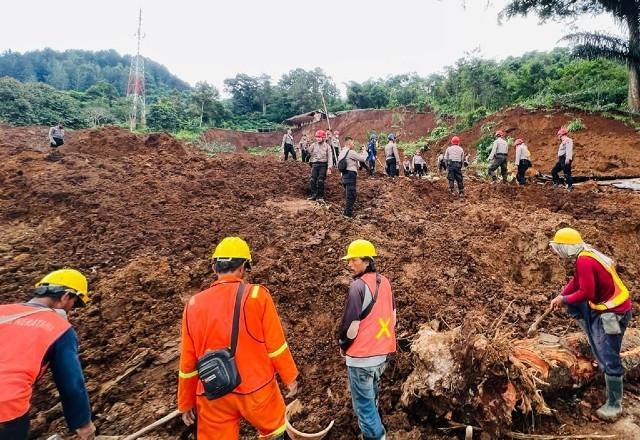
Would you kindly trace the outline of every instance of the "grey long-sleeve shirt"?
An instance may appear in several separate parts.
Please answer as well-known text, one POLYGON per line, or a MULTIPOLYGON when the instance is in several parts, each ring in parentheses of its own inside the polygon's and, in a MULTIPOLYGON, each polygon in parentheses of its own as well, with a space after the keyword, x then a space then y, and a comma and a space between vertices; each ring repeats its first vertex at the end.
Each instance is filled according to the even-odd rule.
POLYGON ((522 143, 524 144, 521 144, 516 147, 516 152, 515 163, 517 166, 520 162, 520 161, 525 159, 527 160, 531 160, 530 157, 530 153, 526 144, 522 143))
POLYGON ((342 160, 346 155, 347 165, 347 171, 353 171, 357 173, 359 166, 359 162, 366 162, 367 158, 367 153, 358 153, 351 149, 344 147, 340 152, 338 157, 338 161, 342 160))
POLYGON ((573 160, 573 140, 567 136, 563 136, 562 141, 559 147, 558 152, 558 157, 565 156, 565 160, 573 160))
POLYGON ((400 159, 398 151, 397 146, 394 142, 389 142, 384 148, 385 154, 385 158, 388 159, 395 157, 396 161, 396 163, 400 164, 400 159))
POLYGON ((496 154, 508 154, 508 143, 502 138, 497 138, 492 145, 492 148, 489 156, 488 159, 490 161, 493 159, 496 154))
POLYGON ((426 165, 424 158, 420 155, 417 154, 413 156, 412 160, 412 164, 415 169, 415 165, 426 165))
POLYGON ((447 161, 459 162, 462 163, 465 157, 464 150, 458 145, 450 145, 446 150, 444 156, 444 160, 447 161))
POLYGON ((293 136, 287 133, 283 137, 281 147, 284 148, 285 144, 292 145, 292 146, 294 145, 294 141, 293 136))
POLYGON ((310 154, 310 163, 318 162, 323 163, 328 163, 328 167, 332 167, 333 161, 333 154, 331 150, 331 146, 325 142, 319 143, 315 142, 309 146, 308 151, 310 154))
POLYGON ((57 126, 54 126, 50 128, 49 133, 49 138, 51 139, 56 138, 60 139, 64 139, 64 129, 57 126))

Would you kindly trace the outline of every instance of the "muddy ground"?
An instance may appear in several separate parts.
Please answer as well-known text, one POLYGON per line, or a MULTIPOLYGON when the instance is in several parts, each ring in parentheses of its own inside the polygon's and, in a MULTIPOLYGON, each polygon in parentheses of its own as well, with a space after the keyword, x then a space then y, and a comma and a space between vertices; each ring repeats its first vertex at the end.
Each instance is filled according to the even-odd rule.
MULTIPOLYGON (((327 207, 305 201, 309 165, 241 154, 206 156, 162 133, 138 137, 116 127, 72 132, 60 158, 47 160, 41 128, 0 129, 0 302, 20 301, 28 298, 33 284, 48 271, 70 265, 89 275, 93 295, 92 305, 70 317, 79 332, 83 362, 99 433, 113 435, 131 433, 175 408, 180 317, 185 300, 213 281, 207 258, 217 242, 226 235, 241 235, 252 245, 255 262, 250 281, 264 283, 274 295, 293 353, 301 371, 301 400, 312 408, 319 425, 336 419, 331 439, 356 439, 357 425, 351 409, 344 364, 338 353, 335 335, 350 276, 340 258, 351 239, 367 238, 378 247, 380 271, 390 278, 397 298, 399 351, 390 364, 382 384, 381 406, 391 438, 457 438, 436 428, 447 425, 418 408, 404 408, 399 405, 400 385, 412 369, 407 344, 421 323, 438 320, 444 329, 460 325, 471 309, 495 320, 510 302, 515 301, 503 324, 521 336, 565 281, 571 271, 548 250, 548 241, 558 227, 576 226, 589 242, 618 260, 620 274, 634 293, 640 286, 640 195, 586 184, 571 193, 536 184, 523 188, 468 179, 467 199, 450 198, 445 180, 360 178, 355 220, 342 218, 343 194, 336 174, 328 178, 327 207), (113 387, 107 385, 135 364, 140 367, 113 387)), ((550 400, 557 417, 535 418, 535 432, 594 432, 605 428, 592 417, 602 397, 596 386, 550 400)), ((35 438, 65 430, 50 377, 45 377, 34 400, 32 425, 35 438)), ((558 311, 543 327, 544 331, 561 334, 578 328, 558 311)), ((188 432, 177 420, 148 438, 188 438, 188 432)), ((515 430, 533 429, 530 417, 517 420, 515 430)), ((638 393, 632 384, 626 397, 631 404, 638 393)))

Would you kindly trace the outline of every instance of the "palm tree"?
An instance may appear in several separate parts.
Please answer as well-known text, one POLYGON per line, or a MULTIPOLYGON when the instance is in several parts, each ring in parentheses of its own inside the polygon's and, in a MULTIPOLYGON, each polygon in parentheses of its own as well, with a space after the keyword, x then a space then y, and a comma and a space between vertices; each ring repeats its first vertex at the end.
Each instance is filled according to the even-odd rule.
POLYGON ((499 15, 509 18, 518 15, 526 16, 531 12, 536 13, 543 21, 547 19, 571 17, 586 13, 598 14, 608 13, 627 30, 629 35, 625 38, 594 32, 580 32, 567 35, 562 39, 571 43, 577 56, 592 58, 602 57, 625 62, 629 70, 628 105, 631 111, 640 113, 640 0, 511 0, 499 15))

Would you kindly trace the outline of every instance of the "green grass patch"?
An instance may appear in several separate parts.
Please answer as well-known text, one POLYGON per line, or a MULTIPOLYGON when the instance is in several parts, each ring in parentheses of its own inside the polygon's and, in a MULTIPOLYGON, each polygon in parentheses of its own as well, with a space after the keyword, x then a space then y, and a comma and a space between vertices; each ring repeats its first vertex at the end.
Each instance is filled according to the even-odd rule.
POLYGON ((567 131, 572 132, 572 133, 586 129, 586 125, 583 122, 581 118, 576 118, 571 121, 567 126, 567 131))
POLYGON ((247 150, 249 154, 260 156, 277 155, 282 155, 282 150, 280 146, 265 147, 257 146, 249 147, 247 150))

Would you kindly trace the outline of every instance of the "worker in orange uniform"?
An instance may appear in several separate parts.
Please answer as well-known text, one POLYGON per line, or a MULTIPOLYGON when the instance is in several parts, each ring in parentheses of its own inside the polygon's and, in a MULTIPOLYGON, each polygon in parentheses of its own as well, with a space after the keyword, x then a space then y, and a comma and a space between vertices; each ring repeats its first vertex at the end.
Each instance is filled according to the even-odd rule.
POLYGON ((251 267, 251 255, 249 245, 239 237, 227 237, 219 243, 213 254, 214 268, 218 278, 209 288, 191 297, 183 312, 178 396, 178 406, 185 424, 190 425, 197 421, 197 438, 209 440, 239 438, 240 422, 243 418, 253 425, 263 439, 283 439, 285 431, 285 404, 275 377, 276 371, 289 390, 287 397, 294 397, 298 388, 298 371, 287 343, 274 303, 268 290, 262 285, 245 284, 244 277, 251 267))
POLYGON ((386 436, 378 408, 378 390, 380 378, 386 367, 388 355, 396 351, 396 337, 395 333, 396 315, 395 301, 389 280, 376 271, 374 259, 377 255, 374 245, 367 240, 355 240, 348 246, 347 253, 342 259, 348 261, 348 265, 354 279, 350 285, 348 295, 339 330, 339 342, 341 354, 345 355, 354 412, 358 419, 358 424, 365 440, 383 440, 386 436))
POLYGON ((67 319, 67 315, 73 308, 85 306, 89 300, 87 279, 78 271, 73 269, 61 269, 48 274, 36 285, 33 298, 26 303, 0 305, 0 338, 2 345, 0 352, 0 440, 26 440, 29 436, 29 411, 33 385, 49 367, 59 393, 67 426, 83 440, 92 440, 95 435, 95 428, 91 420, 91 407, 78 354, 78 339, 75 331, 67 319))

